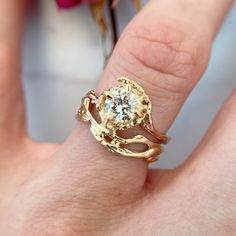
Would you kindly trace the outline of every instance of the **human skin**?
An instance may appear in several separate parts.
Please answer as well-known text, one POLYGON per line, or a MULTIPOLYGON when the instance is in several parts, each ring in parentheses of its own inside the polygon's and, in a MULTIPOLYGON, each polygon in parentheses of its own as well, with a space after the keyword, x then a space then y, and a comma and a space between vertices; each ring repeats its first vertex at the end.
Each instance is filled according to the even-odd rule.
MULTIPOLYGON (((21 44, 27 5, 26 1, 14 0, 0 1, 0 65, 1 71, 0 88, 0 231, 2 236, 31 236, 40 235, 69 236, 80 235, 84 236, 111 235, 163 236, 236 235, 236 229, 236 122, 236 93, 232 94, 220 111, 204 138, 188 159, 178 168, 171 170, 150 170, 144 161, 120 156, 109 152, 96 142, 89 132, 89 125, 79 122, 77 127, 62 145, 34 142, 27 134, 25 123, 25 116, 23 96, 20 79, 21 75, 21 44)), ((152 0, 130 23, 123 33, 103 74, 97 89, 100 92, 116 84, 115 78, 119 76, 127 76, 141 85, 149 96, 153 105, 153 119, 155 127, 162 132, 166 132, 174 121, 175 117, 194 86, 198 82, 207 66, 213 40, 233 2, 229 0, 152 0)))

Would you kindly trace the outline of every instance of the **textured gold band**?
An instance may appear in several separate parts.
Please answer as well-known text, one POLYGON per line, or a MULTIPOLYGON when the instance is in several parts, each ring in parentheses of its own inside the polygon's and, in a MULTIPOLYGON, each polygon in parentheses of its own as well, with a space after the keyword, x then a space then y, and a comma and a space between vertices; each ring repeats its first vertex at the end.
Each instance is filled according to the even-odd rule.
POLYGON ((136 83, 125 77, 120 77, 116 80, 121 84, 106 91, 104 91, 99 97, 94 91, 90 91, 82 100, 82 104, 76 118, 91 123, 91 132, 95 138, 111 152, 118 153, 124 156, 138 158, 143 158, 148 162, 156 161, 163 150, 162 145, 168 143, 168 137, 164 134, 162 134, 155 130, 152 123, 151 112, 151 104, 150 100, 141 87, 136 83), (117 132, 128 129, 140 126, 150 134, 156 141, 152 141, 143 135, 136 135, 131 138, 124 138, 118 135, 117 132), (129 148, 129 144, 145 144, 146 149, 141 151, 133 150, 129 148), (100 115, 99 119, 95 119, 93 113, 93 109, 100 115))

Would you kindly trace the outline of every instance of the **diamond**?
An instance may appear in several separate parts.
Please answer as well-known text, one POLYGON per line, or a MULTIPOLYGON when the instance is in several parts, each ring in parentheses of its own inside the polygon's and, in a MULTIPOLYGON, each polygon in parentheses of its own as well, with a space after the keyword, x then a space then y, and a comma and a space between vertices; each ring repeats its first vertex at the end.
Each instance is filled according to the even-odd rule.
POLYGON ((132 91, 130 91, 127 87, 123 86, 119 86, 112 89, 111 92, 112 97, 107 97, 104 104, 105 106, 105 113, 111 118, 120 123, 128 122, 134 118, 137 114, 137 112, 141 103, 140 98, 139 96, 132 91))

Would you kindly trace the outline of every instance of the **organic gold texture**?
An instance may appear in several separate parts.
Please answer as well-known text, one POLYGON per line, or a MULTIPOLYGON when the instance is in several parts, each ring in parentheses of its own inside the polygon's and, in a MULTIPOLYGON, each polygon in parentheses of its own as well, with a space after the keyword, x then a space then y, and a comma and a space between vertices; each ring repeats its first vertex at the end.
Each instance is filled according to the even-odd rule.
POLYGON ((138 158, 143 158, 148 162, 152 162, 157 160, 163 149, 161 144, 166 144, 168 140, 167 136, 158 132, 153 126, 151 116, 151 103, 144 91, 138 84, 125 77, 120 77, 117 79, 120 85, 103 92, 99 97, 95 91, 91 91, 83 98, 81 107, 77 115, 78 119, 91 123, 90 130, 96 140, 106 147, 109 151, 120 154, 124 156, 138 158), (131 138, 123 138, 116 133, 121 130, 127 131, 126 130, 137 127, 137 125, 141 127, 152 135, 157 141, 153 142, 143 135, 136 135, 131 138), (135 151, 131 150, 126 146, 129 144, 140 144, 146 144, 147 148, 143 151, 135 151), (99 123, 93 116, 91 110, 95 106, 96 111, 99 115, 101 120, 99 123), (117 104, 118 97, 122 97, 126 102, 127 104, 122 104, 119 100, 117 104), (124 97, 128 94, 133 98, 129 100, 124 97), (109 101, 109 108, 107 108, 106 101, 109 101), (133 103, 133 108, 126 105, 133 103), (121 112, 116 113, 117 109, 121 112))

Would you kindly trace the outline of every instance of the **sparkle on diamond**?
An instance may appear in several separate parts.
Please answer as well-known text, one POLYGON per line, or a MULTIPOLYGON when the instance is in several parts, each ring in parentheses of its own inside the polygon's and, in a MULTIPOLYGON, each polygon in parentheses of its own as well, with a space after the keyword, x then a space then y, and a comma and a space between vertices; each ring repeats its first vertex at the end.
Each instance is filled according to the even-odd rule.
POLYGON ((125 87, 121 86, 115 88, 111 91, 113 97, 111 98, 106 98, 105 103, 105 112, 109 114, 112 118, 114 118, 116 122, 126 122, 134 118, 140 104, 140 101, 139 96, 131 91, 130 91, 125 87))

